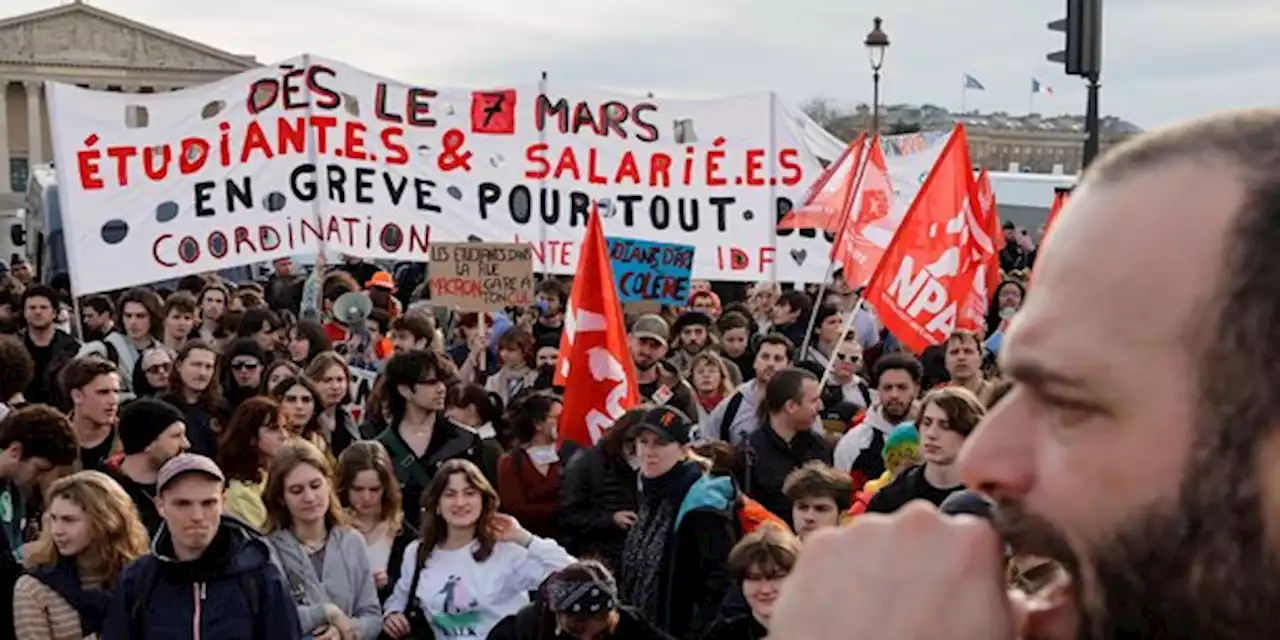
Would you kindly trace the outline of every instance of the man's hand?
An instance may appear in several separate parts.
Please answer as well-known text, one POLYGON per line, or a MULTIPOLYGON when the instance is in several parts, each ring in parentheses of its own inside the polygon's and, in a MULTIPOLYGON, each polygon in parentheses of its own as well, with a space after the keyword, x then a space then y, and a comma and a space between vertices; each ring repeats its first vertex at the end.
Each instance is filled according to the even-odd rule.
POLYGON ((832 638, 909 638, 913 640, 1011 640, 1017 637, 1013 609, 1005 588, 1003 544, 989 524, 974 518, 944 516, 928 504, 914 502, 893 515, 864 514, 849 528, 823 530, 806 543, 798 561, 785 586, 770 625, 770 636, 790 640, 828 640, 832 638))

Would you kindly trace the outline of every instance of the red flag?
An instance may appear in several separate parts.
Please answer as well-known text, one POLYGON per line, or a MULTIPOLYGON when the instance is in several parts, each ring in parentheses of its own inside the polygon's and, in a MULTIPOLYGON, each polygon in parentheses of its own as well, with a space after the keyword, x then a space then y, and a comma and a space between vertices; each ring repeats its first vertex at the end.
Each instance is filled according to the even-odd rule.
POLYGON ((582 446, 593 445, 622 413, 640 404, 634 365, 628 347, 626 328, 598 212, 593 208, 582 244, 569 303, 564 315, 564 325, 554 383, 565 388, 563 408, 559 423, 559 441, 571 440, 582 446))
POLYGON ((976 254, 973 258, 981 262, 972 284, 972 289, 958 320, 957 327, 983 333, 994 328, 985 326, 985 319, 990 301, 1001 281, 999 253, 1004 241, 994 193, 987 170, 983 169, 976 179, 977 206, 976 211, 977 227, 982 230, 982 234, 974 234, 976 254))
POLYGON ((868 237, 866 231, 871 227, 886 229, 892 222, 888 217, 892 209, 894 193, 878 134, 870 142, 852 200, 849 204, 847 216, 851 216, 846 224, 842 225, 833 245, 832 260, 842 263, 845 281, 856 288, 864 285, 871 277, 883 257, 885 250, 868 237))
POLYGON ((884 255, 868 286, 866 298, 876 309, 883 324, 913 352, 920 353, 930 345, 942 342, 955 329, 960 311, 959 303, 967 300, 981 263, 980 240, 985 234, 973 210, 978 197, 963 124, 958 127, 947 143, 884 255))
POLYGON ((843 213, 848 209, 854 181, 864 154, 866 135, 861 133, 824 172, 807 192, 802 204, 785 215, 776 227, 781 230, 794 229, 821 229, 834 233, 840 228, 843 213))

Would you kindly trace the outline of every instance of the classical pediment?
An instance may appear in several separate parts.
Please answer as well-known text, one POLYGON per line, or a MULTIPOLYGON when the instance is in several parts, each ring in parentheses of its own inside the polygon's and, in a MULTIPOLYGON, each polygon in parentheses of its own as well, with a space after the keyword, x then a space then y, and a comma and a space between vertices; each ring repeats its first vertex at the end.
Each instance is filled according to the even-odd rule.
POLYGON ((258 66, 252 58, 228 53, 84 4, 77 3, 0 21, 0 62, 6 63, 179 70, 235 72, 258 66))

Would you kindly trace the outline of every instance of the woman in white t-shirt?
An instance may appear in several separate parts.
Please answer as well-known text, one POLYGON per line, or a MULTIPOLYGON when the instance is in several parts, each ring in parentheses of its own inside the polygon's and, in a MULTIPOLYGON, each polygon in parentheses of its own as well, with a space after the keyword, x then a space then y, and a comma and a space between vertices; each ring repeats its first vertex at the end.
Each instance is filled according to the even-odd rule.
POLYGON ((476 465, 466 460, 451 460, 442 465, 422 497, 424 525, 421 537, 406 549, 399 578, 384 608, 384 631, 393 638, 404 638, 428 625, 436 637, 457 640, 484 640, 499 621, 529 603, 529 592, 538 588, 547 577, 575 561, 557 542, 531 535, 512 517, 497 513, 499 501, 497 493, 476 465))

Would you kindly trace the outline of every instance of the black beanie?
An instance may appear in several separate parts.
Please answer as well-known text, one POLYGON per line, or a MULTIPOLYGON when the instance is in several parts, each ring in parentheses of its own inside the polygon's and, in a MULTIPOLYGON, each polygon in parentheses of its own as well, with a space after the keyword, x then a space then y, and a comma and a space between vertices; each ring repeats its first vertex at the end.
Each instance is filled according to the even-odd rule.
POLYGON ((142 398, 129 403, 122 408, 119 418, 118 431, 123 450, 126 455, 141 453, 165 431, 176 422, 185 422, 185 417, 182 411, 168 402, 150 398, 142 398))

